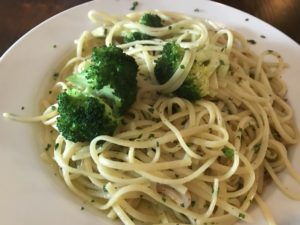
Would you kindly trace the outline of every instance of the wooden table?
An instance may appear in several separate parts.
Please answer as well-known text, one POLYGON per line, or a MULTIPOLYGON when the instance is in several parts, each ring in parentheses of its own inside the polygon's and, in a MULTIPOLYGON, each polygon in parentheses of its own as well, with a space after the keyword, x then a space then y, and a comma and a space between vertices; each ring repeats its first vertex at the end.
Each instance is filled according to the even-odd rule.
MULTIPOLYGON (((74 6, 89 1, 87 0, 0 0, 0 13, 1 17, 0 24, 0 56, 19 38, 26 32, 46 19, 62 11, 74 6)), ((300 43, 300 30, 299 26, 300 22, 300 0, 215 0, 218 2, 240 9, 253 15, 271 24, 289 36, 297 42, 300 43)))

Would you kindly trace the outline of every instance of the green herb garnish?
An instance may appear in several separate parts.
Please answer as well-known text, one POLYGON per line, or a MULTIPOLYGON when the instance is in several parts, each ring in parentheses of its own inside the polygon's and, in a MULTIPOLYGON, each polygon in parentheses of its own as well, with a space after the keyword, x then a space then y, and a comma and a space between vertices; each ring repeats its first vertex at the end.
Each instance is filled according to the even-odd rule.
POLYGON ((152 132, 148 137, 150 139, 155 138, 155 136, 152 132))
POLYGON ((234 150, 230 148, 226 147, 225 146, 222 150, 222 151, 226 157, 230 160, 233 160, 234 154, 234 150))
POLYGON ((104 184, 103 187, 103 191, 106 193, 108 193, 108 191, 106 187, 106 184, 104 184))
POLYGON ((196 203, 196 201, 192 200, 191 203, 191 207, 194 207, 196 203))
POLYGON ((154 111, 154 109, 155 108, 152 107, 148 108, 148 111, 151 113, 155 112, 154 111))
POLYGON ((132 3, 132 7, 129 9, 133 11, 134 10, 135 10, 138 5, 138 3, 139 2, 135 1, 132 3))
POLYGON ((56 80, 59 75, 59 73, 54 73, 53 75, 53 79, 56 80))
POLYGON ((255 145, 254 145, 253 149, 255 153, 258 153, 261 147, 261 144, 257 144, 255 145))
POLYGON ((45 146, 45 151, 47 151, 51 148, 51 144, 47 144, 46 148, 45 146))
POLYGON ((241 213, 239 213, 238 217, 244 219, 245 218, 245 214, 241 213))
POLYGON ((256 41, 252 39, 250 39, 246 41, 248 42, 248 43, 253 45, 256 44, 256 41))

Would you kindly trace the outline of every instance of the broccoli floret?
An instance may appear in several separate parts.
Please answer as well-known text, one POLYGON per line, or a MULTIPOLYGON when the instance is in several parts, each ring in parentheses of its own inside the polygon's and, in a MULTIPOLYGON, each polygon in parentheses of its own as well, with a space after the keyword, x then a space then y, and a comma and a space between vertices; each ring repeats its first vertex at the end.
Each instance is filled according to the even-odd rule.
POLYGON ((114 115, 112 109, 102 99, 86 95, 79 91, 74 89, 70 89, 65 92, 59 94, 57 99, 58 101, 58 108, 59 116, 57 119, 57 125, 58 129, 66 139, 75 142, 87 142, 100 135, 112 135, 117 126, 120 124, 120 118, 114 115))
MULTIPOLYGON (((173 93, 180 97, 193 101, 201 99, 204 96, 208 94, 209 82, 209 77, 206 66, 205 64, 198 63, 194 63, 187 77, 184 81, 182 85, 173 93)), ((155 68, 155 74, 156 78, 160 84, 162 84, 168 81, 176 71, 179 67, 184 55, 184 49, 174 42, 172 42, 164 45, 161 56, 157 60, 155 68)))
POLYGON ((141 24, 152 27, 161 27, 163 26, 162 21, 162 20, 158 15, 150 13, 146 13, 140 18, 139 23, 141 24))
POLYGON ((124 43, 127 43, 139 40, 149 40, 153 39, 153 37, 149 35, 139 32, 134 32, 126 34, 123 38, 124 43))
MULTIPOLYGON (((152 27, 163 27, 162 20, 158 15, 150 13, 146 13, 140 18, 139 23, 141 24, 152 27)), ((133 31, 135 32, 127 33, 123 38, 124 43, 126 43, 139 40, 149 40, 154 38, 154 37, 138 31, 133 31)))
POLYGON ((199 88, 199 86, 197 86, 197 82, 195 82, 195 79, 194 79, 189 76, 188 76, 184 82, 175 92, 176 95, 182 98, 189 99, 187 100, 193 101, 201 99, 202 95, 201 92, 199 88))
POLYGON ((135 101, 137 92, 137 81, 136 79, 138 67, 133 57, 125 54, 120 48, 113 46, 105 47, 94 48, 91 57, 91 63, 83 72, 74 74, 67 78, 76 88, 83 91, 87 94, 103 98, 112 108, 114 112, 119 115, 125 114, 135 101))
POLYGON ((203 97, 209 94, 209 80, 210 76, 205 65, 198 63, 194 63, 193 67, 192 67, 190 72, 187 77, 183 83, 175 92, 176 95, 183 98, 193 101, 199 100, 203 97))
POLYGON ((170 42, 165 44, 162 51, 161 57, 157 60, 154 73, 155 71, 156 78, 158 82, 162 84, 168 81, 172 76, 180 65, 181 62, 184 55, 184 49, 174 42, 170 42))

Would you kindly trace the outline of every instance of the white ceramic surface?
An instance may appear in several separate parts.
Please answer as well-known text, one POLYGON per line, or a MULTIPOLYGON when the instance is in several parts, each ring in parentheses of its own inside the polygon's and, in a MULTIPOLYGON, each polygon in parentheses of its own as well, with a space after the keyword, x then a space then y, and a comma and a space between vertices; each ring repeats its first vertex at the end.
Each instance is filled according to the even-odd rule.
MULTIPOLYGON (((109 220, 101 213, 87 206, 69 192, 60 179, 55 176, 51 168, 41 160, 39 155, 44 149, 41 139, 41 127, 37 124, 26 124, 9 121, 0 117, 0 224, 11 225, 37 225, 70 224, 74 225, 119 224, 109 220), (83 205, 86 210, 80 210, 83 205)), ((0 112, 13 112, 26 115, 38 114, 38 104, 42 94, 56 68, 74 47, 74 40, 85 30, 91 29, 94 25, 87 18, 88 11, 94 9, 115 14, 122 14, 129 13, 133 0, 100 0, 87 3, 68 10, 46 21, 29 32, 13 45, 2 57, 0 61, 0 112), (25 109, 21 110, 22 105, 25 109)), ((298 87, 300 83, 300 48, 298 44, 273 27, 250 15, 235 9, 214 2, 202 0, 151 0, 153 1, 140 0, 136 10, 153 9, 160 9, 180 12, 213 20, 242 33, 250 39, 255 39, 258 43, 253 47, 259 51, 266 49, 272 49, 280 52, 290 66, 283 76, 289 87, 288 96, 295 111, 296 122, 300 128, 300 107, 299 103, 300 91, 298 87), (266 35, 265 39, 261 39, 260 35, 266 35), (200 12, 193 12, 197 7, 200 12)), ((270 185, 263 197, 271 209, 278 224, 287 225, 293 225, 300 224, 300 202, 290 200, 283 195, 274 185, 270 185)), ((300 145, 293 147, 289 153, 294 166, 300 174, 300 145)), ((256 225, 266 224, 258 208, 254 205, 250 210, 256 225)), ((291 180, 287 174, 283 173, 281 177, 288 186, 296 192, 300 193, 300 186, 291 180)))

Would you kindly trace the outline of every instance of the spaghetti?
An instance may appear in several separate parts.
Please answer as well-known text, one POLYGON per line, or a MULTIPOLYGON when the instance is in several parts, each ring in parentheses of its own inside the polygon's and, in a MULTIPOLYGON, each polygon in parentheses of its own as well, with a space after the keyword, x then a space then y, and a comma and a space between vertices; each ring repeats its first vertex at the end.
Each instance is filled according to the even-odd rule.
POLYGON ((132 225, 140 222, 148 224, 232 224, 239 219, 248 222, 253 221, 247 211, 253 199, 260 205, 270 225, 275 222, 260 196, 270 177, 285 195, 293 199, 300 200, 300 195, 287 191, 276 174, 286 168, 299 183, 300 177, 293 169, 287 157, 287 147, 298 142, 298 134, 293 122, 293 111, 284 98, 288 89, 280 77, 286 65, 279 53, 269 50, 257 55, 251 51, 246 40, 238 33, 218 26, 212 22, 193 18, 176 13, 152 11, 164 20, 164 27, 149 27, 136 22, 145 12, 132 13, 123 17, 116 17, 91 10, 87 17, 99 26, 91 32, 85 31, 76 42, 76 56, 70 59, 59 73, 58 82, 53 86, 51 96, 46 98, 43 103, 46 109, 42 116, 30 118, 17 117, 10 114, 3 114, 9 118, 24 121, 42 121, 47 127, 46 141, 52 146, 47 153, 54 161, 60 169, 60 173, 69 189, 86 202, 98 209, 106 212, 108 217, 114 219, 119 218, 125 225, 132 225), (89 143, 74 143, 67 140, 57 131, 56 120, 58 116, 56 98, 57 94, 67 89, 69 85, 65 78, 72 73, 81 71, 87 64, 94 46, 114 44, 123 49, 125 53, 134 57, 139 66, 138 82, 139 90, 136 102, 124 118, 125 123, 118 128, 113 136, 99 136, 89 143), (209 62, 205 69, 210 81, 204 84, 208 87, 205 97, 198 101, 192 102, 169 94, 180 86, 194 63, 209 62), (187 49, 181 62, 185 67, 177 70, 170 80, 164 84, 158 84, 154 74, 155 63, 161 53, 164 44, 172 41, 187 49), (141 40, 125 43, 119 41, 123 32, 139 31, 154 38, 150 40, 141 40), (271 62, 266 61, 268 57, 272 58, 271 62))

